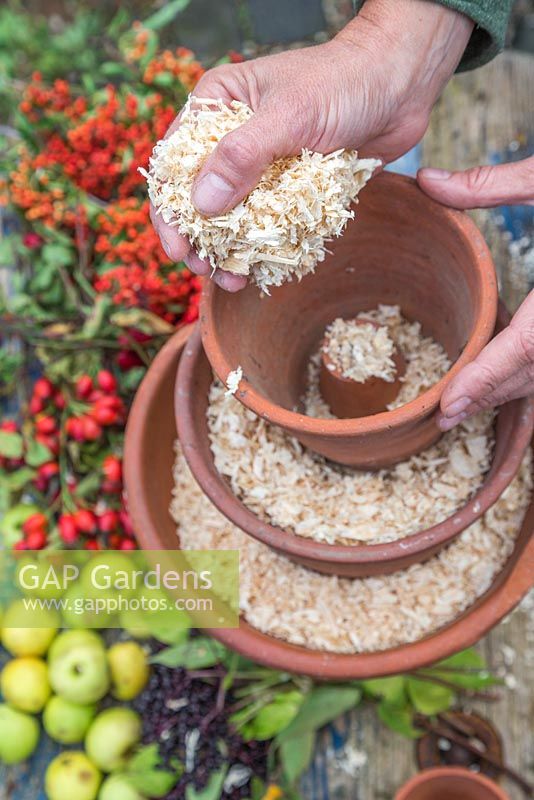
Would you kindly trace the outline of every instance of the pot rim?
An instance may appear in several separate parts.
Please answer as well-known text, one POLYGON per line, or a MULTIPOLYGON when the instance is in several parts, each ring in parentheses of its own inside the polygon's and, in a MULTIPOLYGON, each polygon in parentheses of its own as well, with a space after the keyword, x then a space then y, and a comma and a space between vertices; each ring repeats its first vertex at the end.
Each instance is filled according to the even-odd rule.
MULTIPOLYGON (((472 219, 465 212, 445 207, 425 195, 425 201, 437 208, 443 217, 443 223, 448 224, 469 247, 472 254, 473 273, 479 277, 480 299, 478 315, 472 331, 462 352, 451 368, 436 384, 413 400, 396 409, 357 419, 320 419, 287 409, 272 402, 254 388, 243 375, 236 393, 243 404, 258 415, 281 427, 288 428, 299 434, 309 434, 336 438, 376 433, 414 423, 427 416, 436 408, 445 389, 460 370, 477 356, 492 336, 497 316, 498 288, 493 260, 486 241, 472 219)), ((229 363, 211 312, 218 293, 224 291, 211 280, 204 280, 200 304, 200 325, 204 349, 216 375, 225 383, 228 375, 239 366, 229 363)), ((423 194, 416 181, 411 177, 388 171, 374 176, 373 181, 392 181, 423 194)))
MULTIPOLYGON (((309 567, 314 561, 317 570, 322 571, 321 562, 329 564, 333 567, 351 564, 359 573, 353 572, 353 577, 364 577, 366 565, 381 564, 385 573, 395 571, 411 557, 420 556, 422 560, 447 544, 482 516, 497 500, 516 475, 532 436, 534 425, 534 400, 530 398, 517 399, 506 404, 499 413, 501 436, 514 446, 495 452, 491 467, 479 489, 464 505, 439 523, 394 541, 371 544, 333 544, 304 537, 262 520, 234 494, 224 476, 217 471, 213 459, 206 463, 197 444, 196 427, 198 416, 195 400, 182 386, 192 386, 194 372, 200 360, 205 357, 199 330, 195 326, 188 340, 179 363, 175 388, 175 416, 184 454, 195 479, 214 505, 235 525, 251 536, 290 557, 307 560, 309 567)), ((505 319, 506 311, 501 303, 499 310, 501 320, 505 319)))
MULTIPOLYGON (((207 629, 208 633, 235 651, 267 666, 324 680, 363 679, 397 674, 426 666, 474 644, 514 608, 534 583, 534 501, 526 512, 521 533, 513 553, 490 589, 459 617, 448 625, 417 641, 383 651, 357 654, 342 654, 308 650, 262 633, 242 619, 237 629, 207 629)), ((165 550, 165 536, 160 530, 153 511, 151 498, 144 480, 145 469, 155 470, 155 464, 147 465, 145 454, 146 442, 152 439, 151 420, 158 406, 161 384, 168 370, 175 369, 192 325, 179 330, 158 353, 138 390, 130 414, 126 431, 124 464, 126 493, 131 517, 141 545, 146 549, 165 550)), ((169 526, 174 538, 175 524, 169 514, 169 526)))
POLYGON ((453 777, 466 778, 480 787, 492 792, 494 798, 501 800, 509 800, 509 795, 494 781, 484 774, 474 772, 464 767, 458 766, 441 766, 439 767, 431 767, 421 771, 413 776, 397 790, 394 800, 410 800, 411 792, 417 787, 428 782, 435 778, 442 778, 453 777))

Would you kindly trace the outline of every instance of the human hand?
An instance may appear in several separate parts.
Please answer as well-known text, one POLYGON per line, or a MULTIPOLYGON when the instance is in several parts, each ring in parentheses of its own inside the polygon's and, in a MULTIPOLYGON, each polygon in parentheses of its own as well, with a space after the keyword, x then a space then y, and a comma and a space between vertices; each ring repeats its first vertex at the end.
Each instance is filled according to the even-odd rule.
MULTIPOLYGON (((461 14, 425 0, 367 0, 360 14, 334 40, 322 45, 283 53, 239 64, 220 66, 206 73, 195 88, 195 96, 243 101, 256 112, 249 122, 224 137, 201 169, 193 187, 193 200, 200 213, 210 216, 227 212, 244 198, 257 184, 263 172, 277 158, 297 154, 304 148, 325 153, 341 148, 356 148, 365 156, 379 157, 386 163, 401 155, 417 143, 426 129, 433 104, 460 60, 474 24, 461 14)), ((169 258, 185 261, 195 273, 205 275, 211 271, 210 265, 195 254, 186 239, 152 211, 152 218, 169 258)), ((246 278, 217 270, 213 279, 224 288, 234 292, 246 285, 246 278)), ((179 116, 168 129, 171 134, 179 124, 179 116)))
MULTIPOLYGON (((534 393, 534 289, 529 294, 514 316, 509 326, 492 340, 472 363, 462 369, 444 392, 441 401, 441 417, 439 423, 442 430, 448 430, 482 409, 494 407, 513 399, 534 393)), ((503 204, 525 204, 534 205, 534 156, 508 165, 479 167, 463 172, 450 172, 431 169, 419 170, 418 183, 424 191, 439 202, 461 209, 497 206, 503 204)))

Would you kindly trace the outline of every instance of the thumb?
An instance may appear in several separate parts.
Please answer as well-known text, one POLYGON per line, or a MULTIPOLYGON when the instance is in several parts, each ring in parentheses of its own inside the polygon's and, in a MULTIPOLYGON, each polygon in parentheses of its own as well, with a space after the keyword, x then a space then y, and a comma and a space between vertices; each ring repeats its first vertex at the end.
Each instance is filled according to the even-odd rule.
POLYGON ((192 199, 199 212, 207 216, 212 216, 224 213, 232 208, 246 196, 256 186, 267 167, 277 158, 299 152, 300 148, 296 149, 288 126, 283 124, 275 115, 265 110, 254 114, 250 120, 222 138, 214 151, 206 161, 195 181, 192 192, 192 199))
POLYGON ((441 169, 425 168, 418 171, 417 180, 422 190, 434 199, 446 205, 461 209, 491 207, 503 204, 534 204, 534 156, 520 161, 502 165, 477 167, 461 172, 449 172, 441 169))

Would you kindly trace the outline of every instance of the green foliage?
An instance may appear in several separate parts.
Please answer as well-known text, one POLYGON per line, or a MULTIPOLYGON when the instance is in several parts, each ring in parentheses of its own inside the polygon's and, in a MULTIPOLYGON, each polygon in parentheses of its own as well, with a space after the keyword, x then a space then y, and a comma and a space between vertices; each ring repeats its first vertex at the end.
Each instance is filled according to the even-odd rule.
POLYGON ((199 791, 195 790, 193 786, 189 785, 186 788, 185 800, 219 800, 222 794, 224 783, 229 767, 225 765, 217 771, 212 773, 205 788, 199 791))
POLYGON ((152 662, 164 665, 170 667, 183 667, 191 670, 208 668, 218 664, 226 653, 226 648, 222 644, 215 640, 208 637, 197 637, 174 647, 170 647, 158 653, 152 658, 152 662))
POLYGON ((163 768, 157 742, 139 749, 129 761, 125 773, 130 783, 142 794, 152 798, 162 798, 170 792, 181 776, 183 770, 179 764, 173 771, 163 768))

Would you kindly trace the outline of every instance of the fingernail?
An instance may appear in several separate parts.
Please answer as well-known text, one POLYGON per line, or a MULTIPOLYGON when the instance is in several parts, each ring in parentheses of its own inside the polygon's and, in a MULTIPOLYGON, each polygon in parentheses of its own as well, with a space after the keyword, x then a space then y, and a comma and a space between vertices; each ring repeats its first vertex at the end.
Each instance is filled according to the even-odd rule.
POLYGON ((235 192, 234 187, 225 180, 215 173, 207 173, 195 186, 192 194, 193 202, 200 213, 210 215, 218 213, 227 206, 235 192))
POLYGON ((441 169, 431 168, 425 168, 420 171, 420 175, 426 179, 435 180, 446 180, 450 178, 453 173, 449 171, 441 169))
POLYGON ((450 430, 463 421, 469 416, 467 412, 464 411, 451 418, 452 417, 440 417, 438 420, 438 425, 441 431, 445 432, 450 430))
POLYGON ((466 410, 471 404, 472 400, 468 396, 464 396, 445 407, 443 412, 445 417, 450 418, 455 416, 466 410))
POLYGON ((172 259, 171 250, 169 245, 165 239, 161 237, 161 243, 164 250, 169 259, 172 259))

